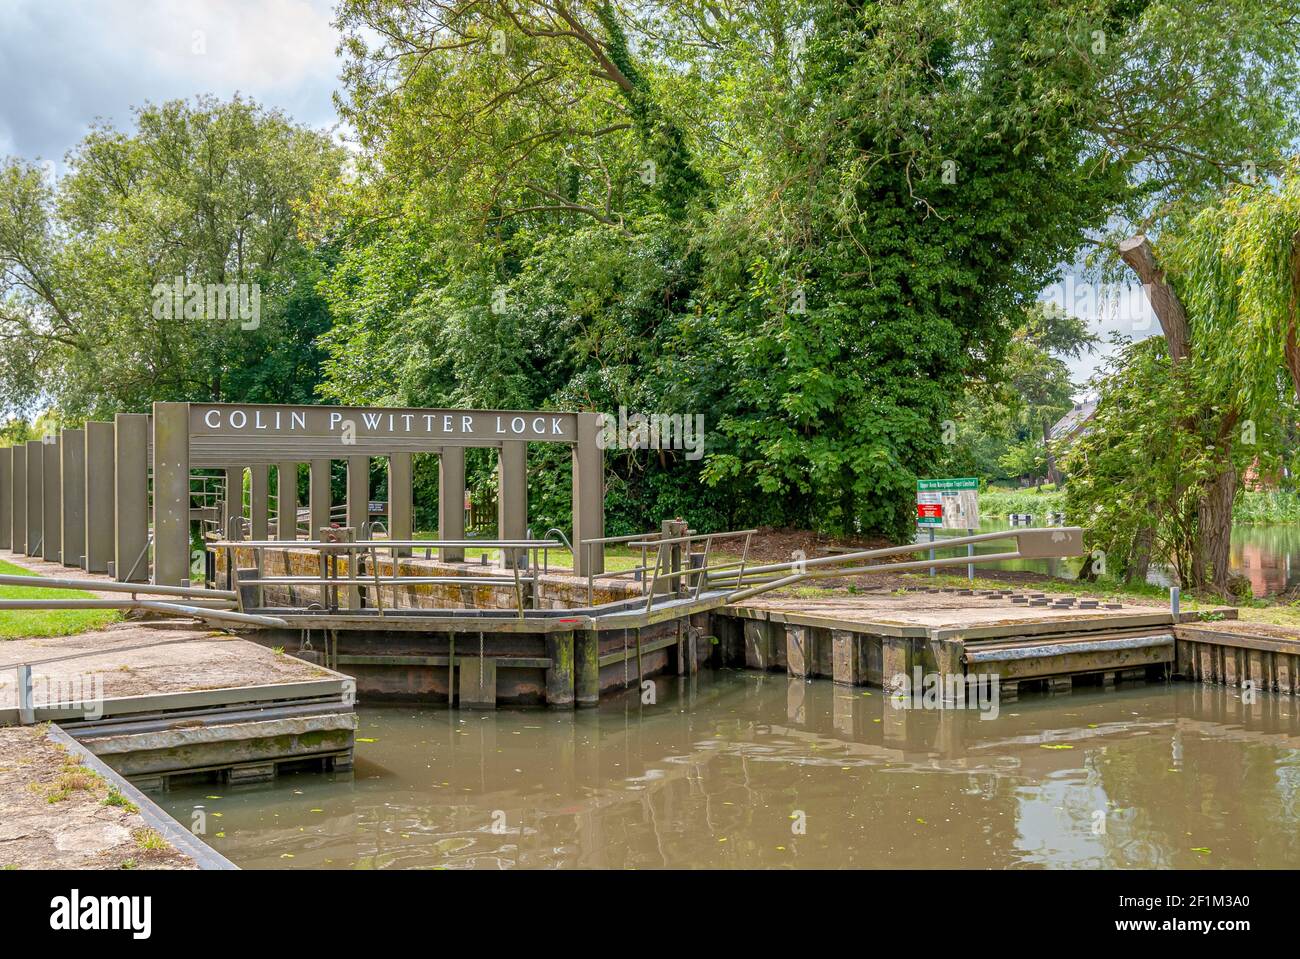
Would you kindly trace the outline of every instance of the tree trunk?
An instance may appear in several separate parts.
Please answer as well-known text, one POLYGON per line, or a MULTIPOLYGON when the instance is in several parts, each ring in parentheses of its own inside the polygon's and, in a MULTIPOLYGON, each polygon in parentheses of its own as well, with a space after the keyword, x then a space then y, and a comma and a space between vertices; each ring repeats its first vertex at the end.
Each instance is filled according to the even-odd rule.
POLYGON ((1145 584, 1148 576, 1154 539, 1154 528, 1149 525, 1143 525, 1137 532, 1134 539, 1134 548, 1126 573, 1126 581, 1131 584, 1145 584))
POLYGON ((1230 465, 1205 485, 1198 506, 1199 570, 1202 580, 1217 592, 1226 596, 1229 592, 1229 567, 1233 504, 1237 487, 1237 470, 1230 465))
POLYGON ((1048 458, 1048 482, 1056 486, 1061 486, 1061 473, 1057 473, 1056 462, 1056 456, 1052 456, 1052 424, 1047 420, 1043 420, 1043 449, 1048 458))
POLYGON ((1172 363, 1175 367, 1190 354, 1190 330, 1185 310, 1175 292, 1166 281, 1164 271, 1159 268, 1149 241, 1145 235, 1140 234, 1120 242, 1119 248, 1120 256, 1133 270, 1142 282, 1144 291, 1160 324, 1169 348, 1172 363))

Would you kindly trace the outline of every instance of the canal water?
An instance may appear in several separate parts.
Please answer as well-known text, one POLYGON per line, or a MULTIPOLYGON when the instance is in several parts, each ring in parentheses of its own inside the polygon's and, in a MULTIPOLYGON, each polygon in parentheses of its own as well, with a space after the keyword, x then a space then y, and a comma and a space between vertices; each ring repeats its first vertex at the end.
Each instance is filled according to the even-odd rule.
POLYGON ((259 787, 187 787, 164 795, 165 808, 222 853, 245 868, 611 868, 1012 867, 1294 868, 1300 865, 1300 703, 1262 693, 1248 706, 1237 689, 1180 683, 1022 699, 984 720, 976 710, 898 709, 877 689, 849 688, 772 673, 726 670, 658 680, 654 706, 629 693, 590 711, 501 710, 481 713, 410 707, 361 708, 355 769, 348 774, 296 773, 259 787))

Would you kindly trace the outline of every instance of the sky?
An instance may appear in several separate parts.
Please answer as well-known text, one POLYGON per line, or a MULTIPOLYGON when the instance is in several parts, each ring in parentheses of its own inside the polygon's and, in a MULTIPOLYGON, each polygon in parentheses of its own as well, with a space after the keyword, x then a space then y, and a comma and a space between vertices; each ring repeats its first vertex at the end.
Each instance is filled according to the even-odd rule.
MULTIPOLYGON (((0 0, 0 154, 50 163, 56 175, 62 172, 64 156, 99 119, 124 129, 130 124, 132 106, 207 93, 226 99, 238 93, 269 107, 278 107, 299 123, 337 132, 338 119, 330 97, 338 85, 337 35, 331 25, 333 0, 0 0)), ((1138 339, 1158 330, 1144 295, 1136 286, 1111 295, 1068 274, 1065 281, 1045 291, 1043 297, 1088 320, 1105 342, 1113 330, 1138 339)), ((1083 383, 1110 349, 1106 346, 1070 364, 1077 383, 1083 383)))
POLYGON ((0 0, 0 154, 59 163, 100 117, 122 128, 130 123, 132 106, 209 93, 226 99, 238 92, 267 106, 279 107, 300 123, 328 129, 338 123, 331 99, 340 72, 329 0, 0 0))

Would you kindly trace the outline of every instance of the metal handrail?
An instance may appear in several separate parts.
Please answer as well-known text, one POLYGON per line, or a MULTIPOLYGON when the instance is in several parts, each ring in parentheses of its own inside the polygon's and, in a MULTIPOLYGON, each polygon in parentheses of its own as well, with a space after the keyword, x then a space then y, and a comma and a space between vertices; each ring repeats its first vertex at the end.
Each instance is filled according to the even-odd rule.
POLYGON ((875 564, 869 561, 930 550, 933 544, 926 542, 833 555, 812 560, 799 560, 751 568, 749 572, 710 577, 710 584, 734 590, 727 597, 728 604, 773 589, 789 586, 806 580, 884 572, 899 572, 930 567, 976 565, 1019 559, 1082 555, 1082 529, 1074 527, 999 531, 944 540, 940 548, 953 548, 984 541, 1016 539, 1016 551, 875 564), (869 565, 855 567, 842 565, 867 560, 869 565), (1059 548, 1053 544, 1064 542, 1059 548))

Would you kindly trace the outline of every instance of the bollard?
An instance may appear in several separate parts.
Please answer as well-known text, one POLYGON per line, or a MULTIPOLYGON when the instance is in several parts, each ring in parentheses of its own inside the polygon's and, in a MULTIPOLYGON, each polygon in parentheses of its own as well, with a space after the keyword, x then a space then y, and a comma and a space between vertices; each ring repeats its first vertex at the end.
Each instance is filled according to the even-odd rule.
POLYGON ((32 701, 32 690, 31 669, 30 665, 20 664, 17 668, 17 689, 19 716, 19 722, 23 725, 31 725, 35 723, 34 705, 32 701))
POLYGON ((1170 604, 1171 614, 1176 620, 1179 615, 1180 603, 1180 587, 1173 585, 1170 589, 1170 604))

